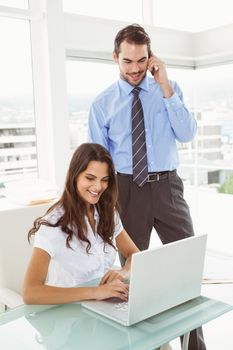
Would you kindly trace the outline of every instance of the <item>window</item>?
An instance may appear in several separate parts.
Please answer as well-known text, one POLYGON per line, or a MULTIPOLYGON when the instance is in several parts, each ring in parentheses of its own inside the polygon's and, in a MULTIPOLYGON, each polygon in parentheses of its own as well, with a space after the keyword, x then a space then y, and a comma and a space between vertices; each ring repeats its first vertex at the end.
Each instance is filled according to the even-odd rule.
POLYGON ((198 0, 194 1, 180 0, 175 1, 171 0, 155 0, 153 3, 153 9, 154 25, 174 29, 193 32, 197 32, 232 23, 232 3, 228 0, 221 0, 221 7, 219 2, 210 0, 204 0, 206 1, 198 0))
POLYGON ((178 144, 181 163, 179 170, 180 175, 186 184, 185 193, 188 202, 190 206, 194 223, 195 229, 197 233, 208 233, 208 246, 216 250, 221 250, 232 254, 232 246, 233 242, 231 233, 233 230, 233 226, 231 218, 231 213, 233 205, 233 90, 233 65, 220 66, 192 71, 173 69, 169 69, 169 77, 177 81, 183 90, 185 102, 196 118, 198 126, 198 132, 193 142, 185 145, 178 144))
POLYGON ((33 99, 32 76, 29 21, 0 17, 0 38, 1 44, 0 67, 0 155, 2 161, 0 165, 0 188, 6 182, 27 177, 37 177, 36 143, 35 128, 33 99))
POLYGON ((87 141, 87 128, 88 114, 90 106, 95 97, 104 89, 118 79, 119 75, 118 66, 111 64, 98 63, 75 61, 67 61, 67 79, 68 85, 69 107, 69 117, 70 139, 71 150, 75 149, 80 144, 87 141))
POLYGON ((142 22, 142 0, 120 0, 116 1, 110 0, 97 0, 99 1, 88 0, 84 1, 80 0, 63 0, 63 6, 64 12, 76 13, 77 14, 98 17, 118 20, 125 21, 138 22, 142 22))
POLYGON ((28 9, 28 0, 0 0, 0 6, 4 6, 17 8, 24 9, 28 9))
MULTIPOLYGON (((195 185, 207 187, 213 187, 213 177, 207 172, 219 171, 226 172, 226 176, 219 177, 219 181, 215 183, 215 189, 219 188, 225 180, 229 171, 233 168, 233 111, 231 99, 232 99, 231 92, 233 88, 233 82, 231 78, 233 71, 233 65, 230 65, 193 71, 179 70, 170 69, 169 72, 170 77, 175 77, 184 92, 184 99, 189 108, 196 117, 198 125, 198 133, 196 138, 192 144, 188 145, 179 145, 182 166, 188 166, 193 167, 195 162, 199 169, 204 169, 199 176, 195 185), (208 178, 212 180, 208 184, 208 178), (205 171, 205 176, 202 175, 205 171)), ((186 178, 190 181, 191 177, 190 175, 186 178)))

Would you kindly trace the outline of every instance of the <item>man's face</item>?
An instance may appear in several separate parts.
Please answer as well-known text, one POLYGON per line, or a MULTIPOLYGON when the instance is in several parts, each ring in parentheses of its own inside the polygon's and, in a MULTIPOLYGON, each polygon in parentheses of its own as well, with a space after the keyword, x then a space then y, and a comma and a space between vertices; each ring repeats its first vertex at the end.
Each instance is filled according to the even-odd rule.
POLYGON ((118 56, 114 51, 113 58, 116 63, 118 63, 121 77, 123 79, 133 86, 139 85, 144 78, 147 72, 148 62, 148 50, 147 45, 141 45, 131 44, 125 41, 120 44, 120 51, 118 56))

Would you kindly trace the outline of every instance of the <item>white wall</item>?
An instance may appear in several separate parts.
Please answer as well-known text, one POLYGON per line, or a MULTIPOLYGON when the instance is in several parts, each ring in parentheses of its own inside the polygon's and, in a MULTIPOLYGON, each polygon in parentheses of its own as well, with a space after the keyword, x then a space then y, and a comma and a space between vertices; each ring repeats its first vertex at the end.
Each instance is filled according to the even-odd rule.
MULTIPOLYGON (((214 64, 225 63, 233 60, 233 24, 197 33, 193 33, 174 30, 152 26, 144 26, 151 38, 152 46, 157 54, 163 58, 167 64, 174 66, 178 66, 190 68, 198 68, 208 64, 214 64)), ((129 23, 72 14, 64 14, 65 26, 65 44, 67 56, 72 57, 88 57, 97 58, 105 60, 111 60, 111 53, 113 49, 113 41, 115 36, 119 29, 129 23)))

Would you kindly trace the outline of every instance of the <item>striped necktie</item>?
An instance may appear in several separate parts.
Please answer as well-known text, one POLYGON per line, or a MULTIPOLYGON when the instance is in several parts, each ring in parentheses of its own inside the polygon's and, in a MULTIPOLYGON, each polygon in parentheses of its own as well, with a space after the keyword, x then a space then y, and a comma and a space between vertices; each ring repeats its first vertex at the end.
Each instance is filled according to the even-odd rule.
POLYGON ((132 106, 132 146, 133 168, 133 180, 140 188, 147 182, 148 176, 148 171, 147 156, 145 135, 144 118, 142 106, 141 101, 139 97, 140 87, 134 87, 133 92, 134 96, 132 106))

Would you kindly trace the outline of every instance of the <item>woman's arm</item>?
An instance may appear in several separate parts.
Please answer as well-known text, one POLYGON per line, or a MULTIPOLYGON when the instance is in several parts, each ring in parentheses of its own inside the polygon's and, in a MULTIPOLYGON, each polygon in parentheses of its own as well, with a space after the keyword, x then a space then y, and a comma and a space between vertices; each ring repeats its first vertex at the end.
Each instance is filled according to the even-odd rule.
POLYGON ((125 264, 122 269, 116 270, 111 270, 106 273, 101 280, 101 284, 109 283, 110 282, 116 280, 114 279, 119 279, 123 281, 129 278, 130 273, 131 261, 132 254, 133 254, 139 251, 139 250, 127 233, 124 228, 116 238, 116 245, 121 254, 126 258, 126 260, 125 264))
POLYGON ((33 251, 32 257, 25 276, 23 290, 23 299, 26 304, 53 304, 68 303, 72 302, 92 299, 96 299, 100 300, 112 297, 117 297, 127 301, 128 293, 128 286, 118 279, 116 279, 110 283, 94 287, 86 287, 68 288, 56 287, 45 285, 50 259, 50 255, 45 251, 39 248, 34 248, 33 251))

